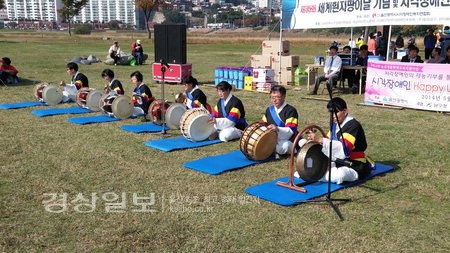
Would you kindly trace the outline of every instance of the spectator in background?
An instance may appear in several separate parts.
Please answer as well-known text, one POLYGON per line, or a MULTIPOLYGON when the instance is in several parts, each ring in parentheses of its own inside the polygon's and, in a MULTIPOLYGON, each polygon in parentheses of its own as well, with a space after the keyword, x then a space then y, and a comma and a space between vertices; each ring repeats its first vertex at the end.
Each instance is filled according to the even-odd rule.
POLYGON ((119 45, 117 40, 115 40, 109 49, 109 56, 114 60, 114 64, 117 65, 117 64, 120 59, 121 53, 121 49, 119 45))
POLYGON ((132 43, 132 54, 135 58, 136 60, 136 64, 138 65, 142 65, 143 63, 143 48, 140 40, 136 40, 136 42, 132 43))
POLYGON ((377 43, 376 50, 376 55, 386 57, 386 50, 387 46, 384 38, 381 32, 379 31, 377 32, 376 45, 377 43))
POLYGON ((440 50, 442 49, 437 47, 433 49, 431 53, 431 58, 426 62, 429 63, 443 63, 443 62, 445 59, 441 57, 440 56, 442 50, 440 50))
POLYGON ((17 76, 18 72, 18 71, 15 67, 11 65, 11 61, 10 58, 7 57, 3 57, 1 61, 0 72, 1 80, 6 84, 18 84, 19 82, 19 80, 17 76))
POLYGON ((418 56, 419 50, 420 49, 415 46, 410 45, 408 48, 409 49, 408 54, 403 57, 402 56, 401 62, 419 63, 423 63, 423 61, 419 55, 418 56))
POLYGON ((400 35, 398 35, 396 39, 395 44, 396 49, 403 49, 405 45, 404 42, 404 38, 400 35))
POLYGON ((442 63, 446 64, 450 64, 450 46, 447 47, 445 53, 446 51, 446 57, 444 61, 442 63))
POLYGON ((362 45, 365 45, 364 39, 360 37, 357 39, 357 40, 356 44, 358 49, 360 49, 362 45))
POLYGON ((325 62, 324 67, 324 74, 316 77, 315 82, 314 88, 312 92, 308 93, 308 95, 317 95, 317 92, 319 88, 321 82, 326 81, 328 81, 327 86, 328 84, 328 91, 331 92, 332 88, 336 86, 336 82, 339 80, 340 76, 340 72, 342 64, 342 62, 341 58, 337 55, 338 47, 336 46, 331 46, 329 49, 329 56, 325 62))
POLYGON ((446 50, 450 45, 450 27, 445 25, 444 30, 441 34, 440 32, 440 42, 441 42, 440 46, 443 51, 441 52, 441 56, 442 58, 446 58, 447 56, 447 50, 446 50))
POLYGON ((368 45, 368 49, 369 55, 376 55, 377 44, 376 41, 376 37, 374 33, 370 33, 369 36, 370 39, 369 40, 367 44, 368 45))
MULTIPOLYGON (((342 70, 342 81, 345 82, 346 78, 348 81, 348 85, 349 89, 352 89, 355 77, 355 71, 352 69, 346 69, 342 70)), ((343 54, 347 54, 351 56, 353 55, 350 55, 351 51, 351 50, 350 46, 345 46, 343 49, 343 54)), ((352 58, 349 59, 353 60, 352 58)), ((347 63, 350 64, 350 63, 351 62, 347 63)))
POLYGON ((427 30, 428 34, 424 37, 425 55, 425 60, 427 60, 429 59, 434 48, 436 47, 437 39, 436 35, 434 35, 434 31, 431 29, 429 29, 427 30))
MULTIPOLYGON (((365 89, 366 79, 366 75, 367 69, 362 69, 361 71, 359 70, 356 72, 352 89, 352 93, 354 94, 358 93, 359 87, 359 83, 357 83, 361 80, 362 85, 361 86, 361 93, 364 93, 365 89), (363 75, 362 77, 360 76, 363 75)), ((367 45, 363 45, 360 49, 358 59, 357 57, 356 64, 358 66, 363 66, 367 67, 368 59, 368 47, 367 45)))

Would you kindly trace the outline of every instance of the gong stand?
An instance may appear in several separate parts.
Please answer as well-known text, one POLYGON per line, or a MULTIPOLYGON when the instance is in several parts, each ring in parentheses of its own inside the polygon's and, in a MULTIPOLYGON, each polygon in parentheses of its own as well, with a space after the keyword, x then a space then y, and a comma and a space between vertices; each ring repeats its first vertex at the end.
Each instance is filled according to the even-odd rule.
MULTIPOLYGON (((299 191, 305 193, 306 189, 294 183, 294 178, 295 168, 294 164, 296 149, 296 145, 297 147, 298 143, 302 136, 302 134, 313 129, 318 129, 324 137, 326 136, 323 130, 318 126, 313 124, 309 124, 302 128, 302 129, 297 135, 293 142, 293 144, 291 150, 289 166, 289 178, 288 182, 280 182, 282 181, 277 182, 277 185, 283 187, 290 188, 288 189, 299 191)), ((301 185, 305 185, 303 182, 301 185)), ((313 182, 308 182, 311 183, 313 182)))

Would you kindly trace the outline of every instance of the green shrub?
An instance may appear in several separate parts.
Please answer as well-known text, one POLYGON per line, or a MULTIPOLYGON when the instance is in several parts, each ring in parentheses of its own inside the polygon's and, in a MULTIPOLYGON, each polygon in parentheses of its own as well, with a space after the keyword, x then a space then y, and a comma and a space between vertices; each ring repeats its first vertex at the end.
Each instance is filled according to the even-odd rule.
POLYGON ((76 26, 74 29, 74 33, 77 34, 91 34, 92 27, 89 25, 79 25, 81 26, 76 26))

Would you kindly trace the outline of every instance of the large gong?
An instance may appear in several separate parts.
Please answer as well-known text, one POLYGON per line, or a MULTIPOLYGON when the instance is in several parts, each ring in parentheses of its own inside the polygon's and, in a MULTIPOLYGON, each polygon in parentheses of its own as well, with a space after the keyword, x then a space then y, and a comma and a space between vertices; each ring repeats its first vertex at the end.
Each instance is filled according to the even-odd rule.
POLYGON ((300 177, 304 180, 309 182, 313 181, 317 181, 321 179, 325 174, 327 170, 328 166, 328 157, 321 151, 323 146, 316 142, 308 142, 301 148, 297 156, 295 163, 295 167, 300 177))

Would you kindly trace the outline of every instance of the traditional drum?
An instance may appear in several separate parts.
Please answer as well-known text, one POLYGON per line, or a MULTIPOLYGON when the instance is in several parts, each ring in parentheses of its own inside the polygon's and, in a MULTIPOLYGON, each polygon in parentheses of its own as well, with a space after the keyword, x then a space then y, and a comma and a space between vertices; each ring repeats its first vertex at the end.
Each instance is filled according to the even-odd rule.
POLYGON ((104 94, 101 98, 99 103, 99 107, 101 111, 109 116, 118 118, 120 119, 124 119, 128 118, 132 115, 134 106, 132 102, 131 103, 131 98, 125 95, 108 94, 104 94))
POLYGON ((322 151, 322 145, 316 142, 308 142, 302 146, 297 156, 295 163, 295 167, 301 178, 307 182, 316 181, 320 180, 325 174, 327 170, 328 166, 328 159, 326 155, 322 151))
POLYGON ((46 83, 40 83, 35 86, 34 93, 35 97, 40 101, 42 101, 49 105, 54 105, 58 104, 62 101, 63 95, 61 90, 56 86, 46 83))
POLYGON ((175 95, 175 102, 178 103, 182 103, 184 102, 186 98, 186 94, 182 92, 181 92, 175 95))
POLYGON ((170 105, 166 111, 165 118, 167 126, 172 129, 178 129, 180 126, 180 122, 181 118, 183 115, 187 110, 185 105, 180 103, 175 103, 170 105))
POLYGON ((79 89, 76 95, 76 101, 79 106, 85 108, 95 111, 99 111, 100 110, 99 105, 101 99, 104 94, 100 91, 92 88, 82 87, 84 88, 79 89))
POLYGON ((186 111, 186 108, 184 104, 176 103, 173 104, 168 102, 164 102, 164 107, 162 101, 156 100, 150 104, 149 108, 149 112, 147 116, 153 122, 158 125, 162 125, 162 119, 163 113, 165 118, 165 122, 169 128, 174 129, 178 129, 180 125, 180 120, 182 116, 186 111))
POLYGON ((198 141, 202 141, 208 138, 215 129, 213 125, 208 122, 211 117, 209 113, 206 109, 202 108, 195 108, 186 111, 182 116, 180 120, 180 128, 181 132, 185 138, 189 140, 194 142, 198 141))
POLYGON ((164 122, 162 122, 162 116, 164 112, 164 116, 165 115, 168 108, 169 108, 170 104, 169 102, 165 102, 163 107, 163 104, 161 100, 153 100, 155 101, 151 102, 149 106, 147 118, 155 123, 155 124, 160 125, 164 122))
POLYGON ((256 161, 264 160, 270 157, 275 151, 276 146, 277 142, 277 133, 274 131, 268 129, 266 123, 255 122, 249 125, 244 131, 240 139, 240 149, 247 158, 251 160, 258 160, 256 161))

